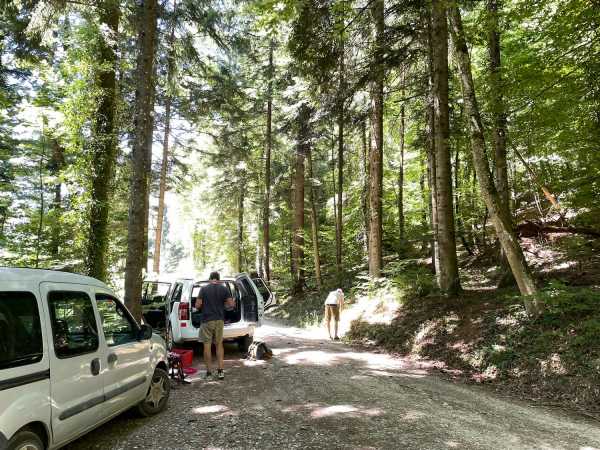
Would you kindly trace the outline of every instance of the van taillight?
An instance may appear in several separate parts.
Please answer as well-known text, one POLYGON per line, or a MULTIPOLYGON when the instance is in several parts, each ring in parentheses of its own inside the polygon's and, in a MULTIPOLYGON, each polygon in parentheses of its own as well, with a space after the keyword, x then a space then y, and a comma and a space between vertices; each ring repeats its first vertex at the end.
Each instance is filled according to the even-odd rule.
POLYGON ((180 303, 179 308, 179 320, 189 320, 189 304, 187 303, 180 303))

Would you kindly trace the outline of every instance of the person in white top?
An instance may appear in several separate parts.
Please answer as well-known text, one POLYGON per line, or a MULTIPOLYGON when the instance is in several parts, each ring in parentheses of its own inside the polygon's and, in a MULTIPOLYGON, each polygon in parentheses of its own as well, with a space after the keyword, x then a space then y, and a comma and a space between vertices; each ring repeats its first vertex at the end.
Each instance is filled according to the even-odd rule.
POLYGON ((342 289, 338 289, 329 293, 325 301, 325 320, 327 327, 327 329, 330 339, 339 340, 338 333, 338 326, 340 318, 340 314, 343 309, 344 305, 344 295, 342 289), (331 330, 330 326, 332 317, 334 320, 334 337, 332 338, 331 330))

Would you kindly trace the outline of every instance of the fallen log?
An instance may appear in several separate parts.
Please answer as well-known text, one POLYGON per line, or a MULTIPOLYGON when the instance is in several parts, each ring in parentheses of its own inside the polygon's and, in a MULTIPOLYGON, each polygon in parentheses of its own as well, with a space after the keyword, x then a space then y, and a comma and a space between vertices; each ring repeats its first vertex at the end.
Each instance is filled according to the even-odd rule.
POLYGON ((542 234, 555 233, 560 233, 579 234, 596 237, 600 237, 600 230, 598 230, 586 227, 568 226, 558 226, 550 224, 545 224, 527 221, 517 225, 517 232, 520 237, 534 237, 542 234))

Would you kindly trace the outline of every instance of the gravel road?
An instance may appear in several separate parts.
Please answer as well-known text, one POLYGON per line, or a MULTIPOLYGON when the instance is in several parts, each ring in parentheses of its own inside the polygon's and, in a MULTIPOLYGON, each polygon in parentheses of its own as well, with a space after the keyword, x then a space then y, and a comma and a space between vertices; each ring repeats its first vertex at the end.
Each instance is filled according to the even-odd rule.
POLYGON ((340 449, 345 448, 376 449, 568 449, 583 450, 600 449, 600 427, 598 423, 556 410, 499 398, 478 387, 450 383, 410 361, 381 354, 367 352, 327 340, 321 331, 308 331, 269 323, 261 328, 257 335, 275 351, 272 361, 244 361, 234 346, 226 348, 226 379, 222 381, 203 381, 195 377, 190 385, 174 385, 168 409, 157 417, 142 419, 129 411, 68 446, 68 450, 91 449, 255 449, 340 449))

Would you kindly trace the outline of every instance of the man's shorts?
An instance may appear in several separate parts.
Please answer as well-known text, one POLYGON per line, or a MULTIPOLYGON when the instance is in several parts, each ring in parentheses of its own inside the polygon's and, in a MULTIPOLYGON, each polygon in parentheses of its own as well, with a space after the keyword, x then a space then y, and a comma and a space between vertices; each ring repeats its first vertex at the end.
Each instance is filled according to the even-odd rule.
POLYGON ((338 305, 325 305, 325 319, 327 322, 331 320, 332 317, 335 321, 340 321, 340 310, 338 305))
POLYGON ((217 343, 222 342, 223 338, 224 321, 220 320, 213 321, 203 322, 200 327, 199 334, 199 338, 202 343, 217 343))

